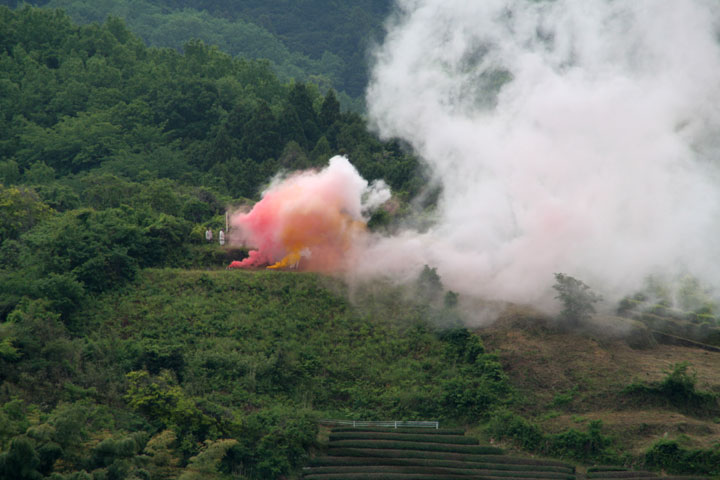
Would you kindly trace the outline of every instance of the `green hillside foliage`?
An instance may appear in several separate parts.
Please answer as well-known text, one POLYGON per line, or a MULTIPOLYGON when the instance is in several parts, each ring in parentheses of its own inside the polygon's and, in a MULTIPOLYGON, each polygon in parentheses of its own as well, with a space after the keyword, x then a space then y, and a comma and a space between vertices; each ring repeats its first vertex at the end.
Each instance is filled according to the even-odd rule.
MULTIPOLYGON (((0 412, 2 465, 12 470, 11 457, 39 458, 35 471, 58 478, 74 478, 72 471, 103 471, 107 478, 175 478, 201 470, 222 479, 227 472, 239 472, 245 478, 273 478, 290 473, 305 461, 309 450, 316 444, 317 420, 324 417, 394 418, 398 419, 437 418, 446 422, 483 420, 492 407, 508 403, 510 390, 495 357, 481 351, 478 337, 465 335, 463 329, 437 330, 429 320, 429 308, 413 303, 387 303, 387 316, 370 315, 348 303, 339 283, 316 275, 268 271, 258 272, 144 269, 133 284, 97 295, 86 301, 83 308, 63 318, 43 300, 23 301, 2 325, 0 412), (457 384, 474 384, 488 407, 484 414, 455 400, 457 384), (112 477, 115 468, 126 476, 112 477)), ((480 452, 486 447, 453 446, 480 452)))
POLYGON ((394 142, 383 143, 368 133, 362 117, 342 111, 333 89, 322 95, 314 84, 280 82, 267 61, 238 59, 196 40, 185 45, 183 54, 171 49, 149 48, 116 17, 99 24, 77 26, 62 11, 24 7, 14 10, 0 6, 0 205, 0 318, 5 318, 22 298, 49 300, 49 308, 66 317, 87 295, 105 291, 133 279, 139 269, 152 266, 214 264, 225 262, 192 243, 201 241, 205 228, 223 228, 225 206, 257 200, 261 190, 276 172, 324 166, 333 154, 346 154, 367 180, 383 178, 392 186, 399 199, 410 199, 424 183, 416 159, 394 142))
POLYGON ((231 2, 224 0, 201 1, 197 0, 165 0, 166 5, 206 9, 216 16, 246 19, 264 27, 278 37, 293 51, 298 51, 312 58, 328 63, 331 58, 339 73, 338 88, 353 96, 362 95, 368 79, 367 66, 368 50, 374 41, 380 41, 382 34, 382 24, 391 11, 392 4, 391 0, 360 0, 352 2, 329 2, 325 0, 307 0, 291 2, 251 0, 240 2, 231 2))
POLYGON ((537 452, 549 456, 553 456, 577 460, 586 462, 597 461, 604 463, 619 463, 627 460, 615 448, 615 440, 602 433, 602 421, 591 421, 586 432, 579 431, 573 428, 554 434, 545 434, 538 426, 522 417, 509 411, 497 411, 488 425, 488 431, 498 438, 509 440, 524 450, 537 452))
POLYGON ((3 136, 0 145, 2 183, 40 183, 93 170, 140 179, 169 178, 193 184, 211 185, 230 196, 255 197, 259 188, 280 168, 298 168, 323 165, 331 154, 346 153, 367 179, 384 178, 397 190, 411 193, 423 182, 412 176, 417 163, 393 143, 383 144, 368 134, 361 116, 342 112, 334 91, 321 94, 315 84, 281 83, 265 60, 236 59, 198 40, 184 44, 182 54, 170 49, 148 48, 117 18, 81 27, 75 26, 64 12, 24 7, 18 10, 0 9, 3 33, 0 43, 2 106, 0 119, 3 136))
POLYGON ((650 448, 646 454, 645 459, 647 466, 653 468, 660 468, 670 473, 681 474, 690 472, 700 474, 720 476, 720 449, 691 449, 685 448, 673 440, 662 440, 657 442, 650 448))
MULTIPOLYGON (((417 169, 417 161, 395 142, 383 143, 368 133, 362 117, 342 111, 333 89, 322 95, 316 84, 280 81, 268 61, 238 59, 196 40, 185 44, 182 51, 148 47, 117 18, 78 27, 60 10, 0 7, 0 363, 0 478, 107 479, 192 478, 278 478, 296 469, 316 443, 317 419, 323 415, 418 415, 421 407, 434 416, 453 417, 451 391, 443 382, 435 387, 442 395, 429 404, 416 376, 445 375, 443 341, 425 326, 407 337, 400 325, 376 326, 352 310, 342 298, 299 276, 241 274, 216 269, 245 252, 204 242, 203 231, 223 228, 225 207, 257 200, 264 184, 279 171, 324 166, 331 155, 346 154, 367 179, 385 178, 401 200, 410 198, 424 182, 417 169), (206 274, 147 269, 168 266, 211 268, 206 274), (418 351, 409 364, 399 356, 418 351), (367 338, 352 331, 378 331, 367 338), (376 353, 384 351, 387 358, 377 362, 376 353)), ((490 401, 504 402, 507 393, 498 363, 487 355, 475 367, 490 372, 482 378, 465 380, 466 370, 455 369, 444 382, 486 382, 490 401)))
MULTIPOLYGON (((415 157, 398 141, 383 142, 368 132, 364 117, 341 108, 340 96, 328 84, 356 82, 348 76, 362 50, 359 40, 385 10, 388 2, 367 0, 320 14, 321 1, 283 2, 284 11, 272 2, 202 2, 178 2, 68 2, 73 16, 93 7, 81 27, 60 9, 0 6, 0 479, 100 480, 297 478, 301 466, 319 449, 318 420, 325 418, 416 420, 437 419, 451 426, 488 426, 490 434, 535 452, 581 461, 623 460, 599 423, 550 435, 511 411, 517 399, 497 357, 487 351, 477 335, 459 326, 459 295, 444 291, 439 274, 429 266, 405 288, 377 282, 355 287, 351 297, 339 280, 309 274, 269 271, 226 271, 221 267, 248 254, 243 248, 205 242, 204 230, 224 228, 226 208, 259 200, 263 187, 280 171, 323 167, 331 156, 344 153, 367 180, 384 179, 395 192, 391 207, 371 219, 370 228, 387 229, 428 182, 415 157), (153 34, 180 43, 182 30, 211 36, 184 42, 180 49, 149 46, 128 27, 138 24, 153 34), (270 57, 268 61, 231 55, 233 36, 245 48, 238 55, 270 57), (122 9, 108 19, 102 8, 122 9), (316 32, 330 32, 319 41, 316 32)), ((408 458, 489 462, 499 447, 437 443, 431 450, 414 451, 414 431, 387 444, 408 458)), ((699 391, 681 370, 670 383, 640 385, 635 393, 663 404, 695 398, 703 415, 715 415, 717 395, 699 391)), ((646 459, 650 467, 705 472, 717 453, 662 445, 651 448, 646 459)), ((716 312, 691 288, 685 309, 702 328, 716 312)), ((334 449, 345 457, 396 455, 393 451, 369 453, 364 438, 346 436, 345 447, 334 449)), ((503 459, 492 459, 495 471, 504 470, 503 459)))
POLYGON ((635 401, 640 402, 644 405, 658 404, 662 406, 674 408, 689 415, 717 417, 720 413, 720 395, 696 389, 696 375, 687 369, 691 366, 687 363, 676 364, 662 381, 649 384, 638 382, 632 383, 622 392, 635 401))
MULTIPOLYGON (((386 0, 364 0, 346 4, 321 0, 307 0, 300 2, 260 1, 229 2, 225 1, 164 0, 160 1, 134 0, 38 0, 29 3, 50 8, 61 8, 78 23, 102 23, 110 16, 124 19, 130 29, 150 45, 181 50, 189 40, 201 40, 207 44, 216 45, 223 51, 237 57, 269 60, 275 71, 285 81, 292 79, 312 82, 342 92, 343 104, 358 109, 362 108, 362 97, 368 79, 367 56, 371 40, 380 36, 382 22, 390 10, 390 2, 386 0)), ((6 0, 1 2, 14 8, 19 2, 6 0)))

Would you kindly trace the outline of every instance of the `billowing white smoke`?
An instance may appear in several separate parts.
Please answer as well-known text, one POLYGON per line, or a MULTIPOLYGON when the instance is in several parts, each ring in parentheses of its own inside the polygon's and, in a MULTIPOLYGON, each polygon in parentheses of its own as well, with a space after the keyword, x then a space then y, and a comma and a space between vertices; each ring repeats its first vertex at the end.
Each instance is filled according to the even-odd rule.
POLYGON ((640 286, 646 275, 688 271, 713 284, 720 280, 720 48, 718 41, 720 3, 710 0, 568 0, 546 1, 500 0, 398 0, 397 13, 389 23, 386 41, 378 48, 367 98, 371 121, 383 137, 400 137, 408 141, 428 164, 444 188, 436 227, 426 233, 409 232, 379 241, 370 251, 362 273, 388 272, 410 276, 426 263, 436 267, 447 288, 488 298, 531 303, 552 301, 553 272, 563 272, 581 279, 611 300, 640 286))

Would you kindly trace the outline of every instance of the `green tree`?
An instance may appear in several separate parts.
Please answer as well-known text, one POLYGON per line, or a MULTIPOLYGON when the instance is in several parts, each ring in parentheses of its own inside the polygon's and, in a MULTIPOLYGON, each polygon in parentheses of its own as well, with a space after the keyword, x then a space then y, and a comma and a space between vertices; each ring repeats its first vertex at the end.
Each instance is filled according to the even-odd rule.
POLYGON ((326 94, 322 103, 319 118, 319 126, 322 131, 329 129, 335 122, 339 121, 341 117, 340 112, 340 104, 335 94, 334 90, 330 89, 326 94))
POLYGON ((40 466, 40 459, 32 443, 29 439, 22 437, 17 437, 12 441, 9 452, 0 454, 0 478, 10 480, 41 480, 44 476, 37 470, 40 466))
POLYGON ((42 160, 61 174, 76 173, 82 170, 97 166, 106 158, 127 147, 124 143, 121 128, 113 123, 108 111, 90 112, 81 112, 75 117, 64 117, 56 124, 49 128, 43 128, 33 124, 27 124, 20 136, 24 148, 18 151, 18 158, 22 165, 29 165, 42 160))
POLYGON ((591 290, 591 288, 581 281, 570 276, 560 273, 555 273, 556 282, 553 287, 558 293, 555 298, 561 301, 563 305, 563 309, 560 314, 560 319, 570 325, 576 325, 589 319, 595 312, 594 306, 597 302, 602 301, 602 297, 591 290))
POLYGON ((165 370, 158 375, 153 377, 146 371, 134 371, 127 374, 128 387, 125 399, 131 408, 146 415, 152 422, 162 428, 172 427, 189 434, 198 434, 203 438, 214 422, 200 410, 192 399, 185 395, 181 387, 177 385, 169 371, 165 370))
POLYGON ((307 85, 300 83, 295 83, 291 86, 288 98, 288 104, 295 112, 302 128, 306 141, 302 144, 306 149, 308 143, 313 146, 320 136, 320 131, 318 127, 318 117, 313 105, 313 100, 310 95, 307 85))
POLYGON ((9 159, 4 161, 0 161, 0 184, 12 185, 17 182, 20 178, 20 174, 17 162, 13 159, 9 159))
POLYGON ((313 165, 320 166, 325 165, 332 156, 332 152, 329 141, 323 134, 318 141, 310 154, 311 161, 313 165))
POLYGON ((244 128, 245 134, 242 140, 245 147, 247 156, 258 163, 262 162, 271 158, 276 158, 278 151, 279 138, 277 122, 267 102, 261 101, 256 108, 252 116, 244 128))
POLYGON ((55 170, 42 161, 40 161, 35 163, 25 170, 24 175, 25 181, 31 184, 39 184, 51 182, 55 177, 55 170))
POLYGON ((21 187, 6 187, 0 184, 0 244, 7 239, 13 239, 18 238, 20 234, 24 233, 43 220, 49 218, 53 213, 52 209, 42 202, 34 190, 21 187))

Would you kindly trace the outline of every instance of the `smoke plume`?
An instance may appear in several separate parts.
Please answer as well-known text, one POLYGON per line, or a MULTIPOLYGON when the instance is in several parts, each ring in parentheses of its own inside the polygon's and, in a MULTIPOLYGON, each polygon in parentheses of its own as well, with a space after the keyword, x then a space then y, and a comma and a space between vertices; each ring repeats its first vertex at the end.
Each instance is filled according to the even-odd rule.
POLYGON ((367 234, 365 227, 368 213, 390 198, 389 189, 381 182, 370 185, 363 179, 345 157, 337 156, 329 160, 329 166, 320 171, 308 171, 295 173, 286 178, 277 177, 263 194, 262 198, 249 213, 236 213, 231 216, 231 243, 252 246, 249 257, 241 262, 233 262, 232 267, 300 268, 306 270, 328 272, 344 271, 352 260, 357 249, 367 234))
POLYGON ((562 272, 579 277, 610 299, 640 286, 647 274, 689 272, 712 284, 718 284, 720 251, 720 185, 718 177, 720 142, 720 90, 719 3, 708 0, 674 0, 660 3, 648 0, 565 0, 543 1, 511 0, 399 0, 384 42, 377 50, 367 100, 371 122, 383 137, 400 137, 412 145, 444 187, 437 224, 426 233, 409 232, 377 241, 365 254, 356 274, 373 275, 388 271, 398 278, 415 276, 424 263, 436 267, 446 286, 462 293, 518 302, 536 302, 551 299, 552 273, 562 272))

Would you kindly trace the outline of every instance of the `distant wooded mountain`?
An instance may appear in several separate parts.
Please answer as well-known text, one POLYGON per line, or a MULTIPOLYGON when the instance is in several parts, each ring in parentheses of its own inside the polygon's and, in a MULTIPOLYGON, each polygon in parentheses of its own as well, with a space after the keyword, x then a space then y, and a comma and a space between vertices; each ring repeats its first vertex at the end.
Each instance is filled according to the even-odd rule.
MULTIPOLYGON (((78 23, 103 22, 109 15, 123 18, 131 29, 151 45, 181 49, 184 43, 192 39, 199 39, 235 56, 269 59, 281 78, 287 80, 291 78, 337 89, 342 104, 351 106, 350 98, 356 99, 362 96, 368 77, 368 52, 371 44, 382 36, 382 22, 391 10, 391 0, 361 0, 346 3, 327 0, 306 0, 290 2, 280 0, 231 2, 226 0, 201 1, 197 0, 38 0, 29 2, 33 5, 64 9, 78 23)), ((13 8, 22 3, 15 0, 1 0, 0 3, 13 8)))

